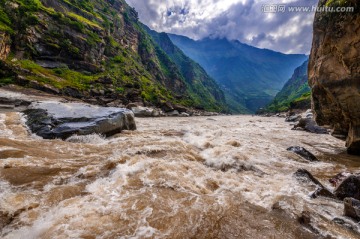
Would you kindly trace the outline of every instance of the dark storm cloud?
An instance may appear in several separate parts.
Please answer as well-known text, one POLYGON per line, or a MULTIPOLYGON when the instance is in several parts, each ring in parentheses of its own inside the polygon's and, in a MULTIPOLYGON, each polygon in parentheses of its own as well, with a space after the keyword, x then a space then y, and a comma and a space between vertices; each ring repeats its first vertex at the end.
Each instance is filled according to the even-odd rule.
POLYGON ((141 20, 152 28, 158 31, 163 31, 188 36, 195 39, 200 39, 206 37, 225 37, 232 40, 238 40, 242 42, 262 48, 267 48, 288 53, 308 53, 311 48, 313 12, 289 12, 287 8, 285 12, 271 13, 265 13, 262 11, 264 4, 277 4, 281 3, 287 7, 292 6, 316 6, 318 0, 287 0, 277 1, 255 0, 229 0, 225 1, 213 0, 174 0, 165 2, 153 0, 128 0, 129 4, 133 6, 138 11, 141 20))

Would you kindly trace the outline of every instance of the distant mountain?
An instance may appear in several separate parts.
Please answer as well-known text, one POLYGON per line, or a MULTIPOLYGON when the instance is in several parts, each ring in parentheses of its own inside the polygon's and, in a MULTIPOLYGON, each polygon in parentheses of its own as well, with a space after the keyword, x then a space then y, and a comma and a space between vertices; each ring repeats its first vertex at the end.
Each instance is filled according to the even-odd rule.
MULTIPOLYGON (((166 53, 169 58, 176 64, 186 83, 189 90, 191 97, 195 102, 195 106, 199 107, 204 106, 205 108, 209 108, 215 106, 219 109, 225 109, 227 108, 223 91, 220 88, 216 81, 212 79, 200 65, 188 57, 176 46, 175 46, 166 33, 159 33, 143 25, 143 27, 147 32, 153 39, 159 48, 166 53)), ((245 113, 247 109, 242 109, 242 112, 245 113)))
POLYGON ((281 91, 277 94, 275 98, 271 103, 271 104, 266 107, 266 110, 273 112, 285 111, 292 107, 301 107, 300 104, 306 107, 310 107, 310 92, 311 90, 308 84, 308 71, 307 73, 308 65, 308 61, 305 61, 300 67, 296 68, 293 75, 285 85, 281 91))
POLYGON ((212 77, 225 89, 225 97, 233 112, 240 112, 244 107, 250 112, 255 112, 258 108, 263 107, 269 103, 281 89, 285 83, 291 76, 295 68, 302 64, 308 57, 301 54, 291 54, 289 55, 269 50, 256 48, 242 43, 238 41, 230 41, 226 39, 213 39, 207 38, 197 41, 191 39, 183 36, 168 34, 173 43, 179 47, 185 54, 200 64, 207 72, 212 77))

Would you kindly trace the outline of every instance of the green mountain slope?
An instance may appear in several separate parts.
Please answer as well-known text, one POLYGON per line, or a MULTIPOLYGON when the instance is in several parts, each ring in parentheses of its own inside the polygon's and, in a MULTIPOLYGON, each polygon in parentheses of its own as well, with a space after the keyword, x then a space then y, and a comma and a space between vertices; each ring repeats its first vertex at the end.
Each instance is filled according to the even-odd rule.
MULTIPOLYGON (((148 33, 150 34, 161 50, 163 50, 178 67, 189 89, 191 96, 195 100, 197 104, 203 103, 206 107, 210 107, 212 105, 218 105, 219 107, 226 108, 225 97, 223 92, 216 83, 206 72, 200 65, 192 60, 188 57, 177 47, 173 44, 169 37, 166 33, 159 33, 150 29, 146 26, 144 26, 148 33)), ((243 109, 244 114, 247 109, 243 109)))
POLYGON ((235 110, 240 107, 244 107, 253 112, 269 103, 281 89, 293 72, 293 70, 307 59, 307 55, 289 55, 269 50, 256 48, 236 41, 229 41, 225 39, 212 39, 208 38, 197 41, 181 36, 168 34, 172 41, 188 56, 200 64, 207 72, 212 77, 224 88, 227 101, 231 108, 235 110))
MULTIPOLYGON (((207 83, 194 87, 207 94, 205 100, 194 91, 179 68, 162 49, 157 46, 151 36, 144 30, 135 10, 128 6, 124 0, 77 0, 73 1, 63 0, 0 0, 0 57, 1 61, 0 84, 15 83, 46 90, 55 93, 72 95, 90 101, 104 104, 113 101, 123 104, 142 101, 147 105, 155 105, 160 107, 167 102, 189 106, 193 106, 212 111, 225 111, 224 102, 221 98, 221 91, 214 86, 212 81, 208 83, 212 89, 207 89, 207 83)), ((195 71, 189 74, 197 74, 195 71)))
POLYGON ((308 66, 308 61, 305 61, 300 67, 296 68, 293 75, 285 85, 282 90, 278 93, 272 103, 266 107, 266 111, 274 112, 285 111, 292 107, 296 107, 296 105, 300 106, 301 104, 308 107, 310 106, 310 92, 311 90, 308 84, 308 76, 307 72, 308 66))

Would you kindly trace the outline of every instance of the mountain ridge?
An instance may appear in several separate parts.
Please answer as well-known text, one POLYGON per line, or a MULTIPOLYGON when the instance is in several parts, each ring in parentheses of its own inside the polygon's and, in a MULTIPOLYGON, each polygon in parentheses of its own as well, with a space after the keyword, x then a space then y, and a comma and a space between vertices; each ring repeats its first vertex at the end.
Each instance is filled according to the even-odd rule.
POLYGON ((207 72, 214 79, 224 88, 226 99, 232 109, 236 112, 236 107, 241 106, 246 108, 253 112, 269 103, 281 89, 287 80, 291 77, 293 70, 308 58, 305 54, 296 54, 290 55, 267 49, 261 49, 236 41, 230 41, 226 39, 216 39, 206 38, 196 41, 186 37, 172 34, 168 34, 173 43, 179 47, 186 55, 200 64, 207 72))

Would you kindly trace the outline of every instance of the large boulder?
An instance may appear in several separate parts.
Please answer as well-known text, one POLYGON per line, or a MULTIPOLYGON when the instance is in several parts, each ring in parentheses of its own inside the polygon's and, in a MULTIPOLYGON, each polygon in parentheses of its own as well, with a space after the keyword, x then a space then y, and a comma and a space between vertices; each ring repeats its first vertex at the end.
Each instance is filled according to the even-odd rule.
POLYGON ((345 198, 344 201, 344 215, 350 217, 359 221, 360 221, 360 201, 356 199, 352 198, 345 198))
POLYGON ((313 162, 318 161, 319 161, 316 157, 315 155, 314 155, 310 152, 304 148, 299 146, 293 146, 288 148, 287 147, 287 151, 289 151, 293 152, 298 155, 305 159, 305 160, 313 162))
POLYGON ((320 134, 327 134, 329 133, 327 129, 322 127, 318 126, 314 120, 310 118, 301 118, 298 123, 299 124, 294 125, 294 130, 304 130, 311 133, 320 134))
POLYGON ((309 64, 309 84, 312 89, 313 108, 315 112, 316 122, 320 125, 330 125, 334 130, 334 135, 340 138, 346 137, 346 144, 349 153, 356 154, 360 154, 360 48, 360 21, 359 4, 359 0, 335 1, 319 0, 319 7, 330 5, 334 7, 346 7, 354 7, 354 12, 341 13, 321 12, 317 12, 315 17, 314 26, 313 41, 309 64))
POLYGON ((110 136, 120 132, 125 129, 128 130, 135 130, 136 126, 133 112, 127 109, 107 107, 109 108, 99 107, 81 103, 64 103, 47 101, 45 102, 32 103, 29 108, 29 109, 24 112, 27 117, 27 121, 26 123, 32 132, 46 139, 51 139, 58 138, 65 139, 75 134, 80 135, 85 135, 95 133, 110 136))
POLYGON ((348 177, 336 188, 336 189, 334 193, 336 197, 342 200, 345 198, 349 197, 354 198, 358 200, 360 200, 360 176, 356 175, 352 175, 348 177))
POLYGON ((317 187, 316 191, 311 194, 312 199, 313 198, 316 198, 320 196, 325 197, 331 198, 335 198, 335 196, 318 180, 308 171, 305 169, 298 169, 294 174, 295 178, 299 181, 304 182, 310 182, 316 186, 317 187))

